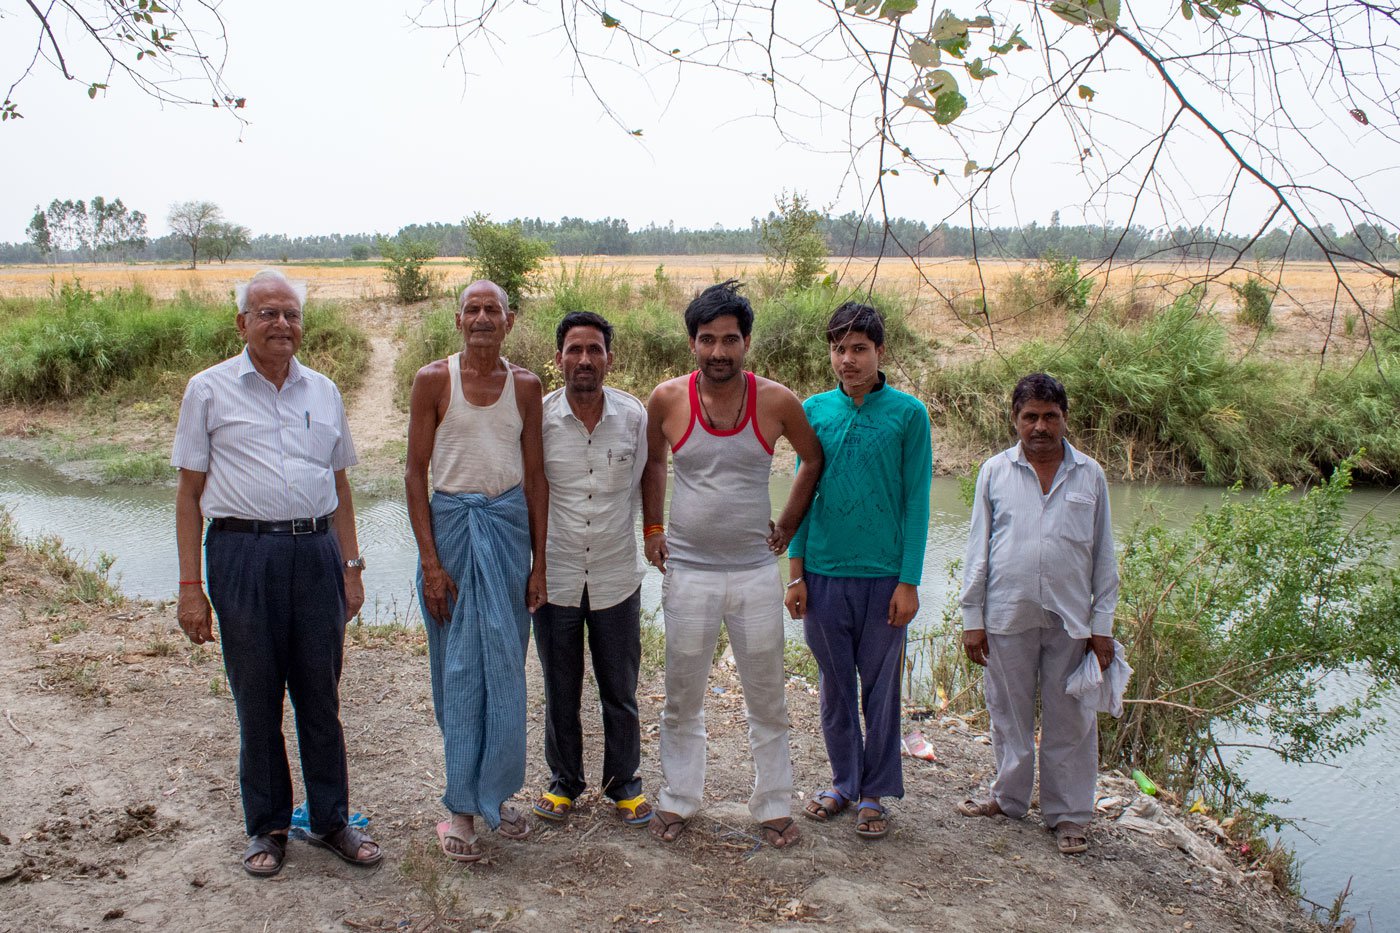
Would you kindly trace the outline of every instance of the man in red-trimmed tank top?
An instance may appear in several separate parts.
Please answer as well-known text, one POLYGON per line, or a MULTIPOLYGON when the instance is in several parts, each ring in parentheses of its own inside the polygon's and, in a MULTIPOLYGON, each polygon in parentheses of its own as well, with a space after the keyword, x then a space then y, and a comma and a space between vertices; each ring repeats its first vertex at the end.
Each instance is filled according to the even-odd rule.
POLYGON ((703 702, 721 623, 726 627, 744 692, 756 783, 748 805, 766 843, 782 849, 795 843, 799 833, 790 815, 793 792, 784 673, 783 589, 776 560, 804 518, 820 475, 823 452, 797 398, 787 387, 742 369, 754 321, 753 309, 732 280, 705 289, 689 304, 684 317, 698 370, 658 385, 648 401, 648 459, 642 483, 646 559, 663 573, 663 610, 666 640, 666 699, 660 727, 660 754, 664 780, 650 829, 661 840, 673 841, 702 804, 706 750, 703 702), (774 441, 785 436, 802 460, 785 508, 774 522, 768 489, 774 441), (663 523, 668 453, 672 456, 675 480, 668 527, 663 523))

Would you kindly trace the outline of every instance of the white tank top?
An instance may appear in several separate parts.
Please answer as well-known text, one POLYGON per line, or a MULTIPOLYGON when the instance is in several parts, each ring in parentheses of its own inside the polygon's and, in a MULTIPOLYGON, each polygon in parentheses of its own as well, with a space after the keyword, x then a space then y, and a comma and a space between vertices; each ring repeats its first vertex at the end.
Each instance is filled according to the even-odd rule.
POLYGON ((437 428, 430 462, 431 480, 433 489, 449 493, 478 493, 494 497, 520 484, 523 478, 521 439, 523 423, 516 400, 513 372, 508 370, 504 388, 496 401, 489 406, 477 406, 463 396, 459 352, 446 359, 450 375, 450 400, 446 413, 437 428))

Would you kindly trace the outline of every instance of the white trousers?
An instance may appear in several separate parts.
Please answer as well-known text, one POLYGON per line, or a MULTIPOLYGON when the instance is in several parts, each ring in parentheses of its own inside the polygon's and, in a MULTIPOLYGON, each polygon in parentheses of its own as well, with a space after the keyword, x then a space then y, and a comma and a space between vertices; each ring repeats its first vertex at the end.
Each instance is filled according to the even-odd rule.
POLYGON ((1037 683, 1041 698, 1040 808, 1045 824, 1052 828, 1065 821, 1087 826, 1092 818, 1097 769, 1097 718, 1092 708, 1064 691, 1069 676, 1083 660, 1087 639, 1073 639, 1059 622, 1052 626, 1006 635, 988 634, 989 651, 984 691, 991 722, 991 737, 998 770, 991 795, 1009 817, 1021 818, 1029 809, 1035 777, 1035 720, 1037 683))
POLYGON ((776 563, 746 571, 703 571, 671 565, 663 581, 663 609, 666 640, 665 701, 660 724, 660 754, 663 776, 658 807, 687 819, 701 807, 706 765, 706 734, 703 707, 721 623, 726 627, 744 693, 756 782, 748 807, 760 823, 790 815, 793 787, 785 690, 782 586, 776 563))

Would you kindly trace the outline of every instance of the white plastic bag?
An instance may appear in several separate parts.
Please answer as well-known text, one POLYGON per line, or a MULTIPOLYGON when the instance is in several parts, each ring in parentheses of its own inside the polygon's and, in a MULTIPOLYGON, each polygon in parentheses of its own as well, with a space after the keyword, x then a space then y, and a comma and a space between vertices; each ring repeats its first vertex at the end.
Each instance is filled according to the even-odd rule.
POLYGON ((1096 655, 1091 651, 1086 653, 1082 662, 1069 677, 1066 684, 1066 693, 1078 699, 1098 712, 1108 713, 1117 718, 1123 715, 1123 699, 1132 671, 1125 659, 1123 645, 1114 640, 1114 657, 1107 670, 1101 670, 1096 655))

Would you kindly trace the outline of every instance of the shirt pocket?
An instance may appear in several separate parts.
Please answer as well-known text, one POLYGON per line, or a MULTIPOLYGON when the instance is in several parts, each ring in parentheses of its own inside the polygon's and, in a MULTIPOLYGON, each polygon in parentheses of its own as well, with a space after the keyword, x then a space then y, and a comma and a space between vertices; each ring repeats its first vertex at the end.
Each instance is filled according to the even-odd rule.
POLYGON ((602 476, 598 481, 599 487, 603 492, 616 493, 627 490, 631 485, 638 454, 635 444, 618 443, 607 446, 601 459, 602 476))
POLYGON ((293 436, 301 435, 300 442, 296 454, 309 463, 322 467, 329 467, 334 450, 341 437, 340 425, 336 423, 321 422, 312 417, 307 416, 305 420, 306 427, 304 431, 293 430, 293 436))
POLYGON ((1061 513, 1058 531, 1059 535, 1063 540, 1077 545, 1092 546, 1094 535, 1097 497, 1091 493, 1068 492, 1065 497, 1065 504, 1061 513))

